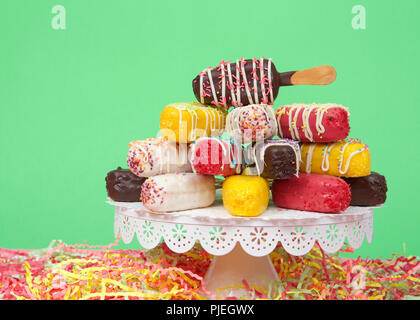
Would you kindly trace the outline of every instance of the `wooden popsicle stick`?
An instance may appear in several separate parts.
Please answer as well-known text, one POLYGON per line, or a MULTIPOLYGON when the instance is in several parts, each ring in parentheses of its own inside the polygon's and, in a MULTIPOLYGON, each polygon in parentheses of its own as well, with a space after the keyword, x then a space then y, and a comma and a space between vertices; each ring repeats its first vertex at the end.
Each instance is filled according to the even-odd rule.
POLYGON ((327 85, 332 83, 336 78, 336 71, 332 66, 324 65, 298 71, 279 73, 278 75, 280 82, 280 86, 301 85, 327 85))

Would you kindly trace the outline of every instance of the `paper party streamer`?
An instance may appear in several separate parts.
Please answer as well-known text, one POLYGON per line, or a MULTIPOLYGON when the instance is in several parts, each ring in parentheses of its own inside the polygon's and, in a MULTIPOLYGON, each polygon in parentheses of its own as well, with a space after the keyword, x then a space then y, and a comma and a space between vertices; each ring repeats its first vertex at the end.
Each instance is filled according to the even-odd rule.
MULTIPOLYGON (((119 237, 116 242, 105 246, 91 246, 87 244, 68 245, 60 241, 53 241, 48 248, 37 250, 20 250, 0 249, 0 299, 85 300, 108 299, 184 299, 191 300, 213 298, 220 298, 217 293, 227 288, 219 288, 218 292, 209 292, 203 284, 203 278, 212 258, 198 243, 189 252, 182 254, 176 254, 170 251, 164 243, 152 250, 119 250, 111 249, 119 242, 119 237)), ((418 257, 406 257, 400 254, 394 254, 389 260, 371 259, 347 259, 340 257, 339 253, 332 255, 325 254, 319 246, 315 246, 309 253, 301 257, 290 256, 280 245, 269 255, 281 280, 272 282, 267 289, 253 286, 244 280, 236 285, 246 289, 246 295, 239 297, 233 297, 228 299, 297 299, 306 300, 359 299, 380 300, 397 299, 420 299, 420 262, 418 257)), ((352 252, 351 248, 347 246, 340 252, 352 252)))

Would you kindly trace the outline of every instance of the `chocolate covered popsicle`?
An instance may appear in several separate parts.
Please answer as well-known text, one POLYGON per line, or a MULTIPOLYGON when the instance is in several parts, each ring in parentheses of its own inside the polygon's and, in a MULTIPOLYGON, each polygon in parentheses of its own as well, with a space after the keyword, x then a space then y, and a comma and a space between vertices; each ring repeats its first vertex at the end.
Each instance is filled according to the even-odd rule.
POLYGON ((304 70, 279 73, 271 59, 267 59, 263 58, 259 59, 245 59, 243 58, 232 63, 223 61, 217 66, 213 68, 209 67, 205 69, 196 76, 192 83, 195 96, 200 103, 205 104, 209 104, 226 107, 238 107, 253 104, 273 104, 278 94, 279 86, 302 85, 326 85, 332 83, 336 77, 336 73, 334 68, 328 65, 320 66, 304 70))

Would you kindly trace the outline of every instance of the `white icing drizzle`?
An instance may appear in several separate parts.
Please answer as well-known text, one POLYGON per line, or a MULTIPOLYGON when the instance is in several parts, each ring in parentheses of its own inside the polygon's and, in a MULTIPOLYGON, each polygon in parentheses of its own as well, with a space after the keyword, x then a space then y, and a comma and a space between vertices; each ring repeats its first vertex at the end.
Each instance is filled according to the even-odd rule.
POLYGON ((316 115, 316 129, 318 133, 319 134, 323 134, 325 131, 325 129, 323 125, 322 124, 323 117, 324 115, 327 111, 327 109, 331 108, 330 106, 326 106, 318 109, 316 115))
MULTIPOLYGON (((213 112, 213 117, 210 117, 210 134, 211 134, 216 131, 217 124, 216 123, 216 114, 219 118, 218 124, 219 123, 220 125, 220 114, 218 113, 213 109, 214 110, 210 110, 213 112)), ((208 114, 210 114, 206 112, 206 116, 208 114)))
POLYGON ((311 112, 315 109, 313 108, 305 108, 302 115, 303 125, 304 126, 303 131, 305 136, 309 141, 313 141, 313 135, 311 129, 310 131, 309 123, 309 119, 311 112))
POLYGON ((245 71, 244 66, 245 64, 243 63, 244 59, 242 57, 241 62, 241 68, 243 76, 243 82, 245 86, 245 88, 249 102, 249 104, 254 104, 252 98, 249 88, 245 71))
MULTIPOLYGON (((220 112, 217 112, 216 109, 212 108, 209 109, 211 110, 206 110, 206 115, 208 115, 210 116, 210 130, 210 135, 219 135, 220 132, 221 134, 222 129, 220 129, 224 115, 220 112), (213 113, 213 117, 211 117, 211 113, 213 113), (219 126, 219 129, 217 129, 217 126, 219 126), (217 124, 216 121, 216 116, 217 118, 217 124)), ((206 127, 206 132, 207 130, 207 125, 206 127)))
POLYGON ((221 68, 222 80, 221 78, 222 86, 222 105, 226 105, 226 99, 225 90, 226 86, 225 73, 224 68, 224 64, 225 63, 221 64, 221 68))
POLYGON ((236 75, 237 79, 236 92, 237 96, 238 106, 242 106, 240 91, 240 74, 239 63, 238 65, 239 61, 240 60, 236 60, 236 75))
POLYGON ((313 111, 316 111, 315 123, 315 127, 318 135, 324 134, 325 129, 322 123, 324 115, 332 108, 341 108, 345 110, 349 116, 349 112, 347 108, 341 105, 333 104, 318 105, 314 104, 310 105, 300 104, 294 104, 292 105, 288 105, 282 106, 277 109, 277 119, 279 134, 280 137, 284 137, 281 127, 281 118, 284 114, 288 115, 289 123, 288 123, 291 134, 291 138, 294 139, 299 140, 299 129, 297 126, 298 115, 302 108, 303 110, 301 115, 302 123, 302 130, 306 138, 311 142, 313 142, 313 134, 310 127, 309 120, 310 116, 313 111), (295 112, 292 122, 292 117, 294 110, 295 112))
POLYGON ((324 148, 323 156, 322 160, 321 169, 326 172, 329 170, 329 161, 330 153, 333 147, 337 145, 337 143, 333 143, 331 144, 326 144, 324 148))
POLYGON ((344 153, 346 148, 349 144, 349 142, 347 142, 343 147, 341 151, 341 156, 339 168, 339 173, 343 175, 346 174, 349 168, 351 160, 354 156, 368 149, 366 147, 362 148, 360 148, 350 154, 347 159, 345 168, 343 171, 342 168, 344 157, 344 153))
MULTIPOLYGON (((204 113, 206 117, 206 130, 207 128, 207 123, 209 123, 210 127, 210 129, 211 133, 214 129, 213 128, 213 123, 212 118, 209 113, 210 112, 206 112, 204 113), (210 122, 209 119, 209 115, 210 117, 210 122)), ((194 140, 196 139, 196 134, 195 133, 194 139, 191 140, 194 140)))
POLYGON ((217 97, 215 88, 212 77, 211 73, 211 69, 209 68, 207 69, 208 77, 210 82, 211 90, 213 95, 213 99, 216 106, 220 106, 218 102, 218 98, 217 97))
POLYGON ((230 63, 227 64, 228 74, 228 79, 230 84, 232 101, 232 105, 235 107, 239 106, 238 105, 236 98, 235 99, 234 88, 235 88, 233 84, 231 69, 230 63))
POLYGON ((308 148, 308 150, 306 156, 306 173, 310 173, 311 171, 312 162, 313 154, 314 150, 316 146, 316 144, 310 144, 308 148))
POLYGON ((275 125, 273 125, 275 132, 274 130, 274 135, 276 135, 278 131, 277 121, 275 119, 275 112, 273 108, 268 105, 266 105, 268 110, 270 110, 270 114, 271 114, 269 118, 267 114, 266 112, 267 118, 267 120, 268 118, 270 123, 271 122, 275 125))
MULTIPOLYGON (((264 58, 261 58, 260 61, 260 76, 261 90, 263 98, 263 103, 267 103, 266 99, 265 86, 263 79, 264 75, 264 67, 263 69, 264 63, 263 65, 264 58)), ((256 89, 256 84, 255 87, 256 89)))
POLYGON ((206 70, 205 68, 200 74, 200 101, 203 105, 204 104, 203 89, 203 83, 204 73, 206 70))
POLYGON ((292 125, 292 112, 295 107, 291 107, 289 111, 288 117, 289 123, 289 129, 291 134, 291 138, 295 140, 294 129, 292 125))
MULTIPOLYGON (((195 128, 190 131, 191 139, 191 140, 195 140, 197 137, 197 130, 198 116, 195 110, 190 110, 192 124, 192 128, 195 128)), ((206 129, 207 131, 208 123, 207 112, 205 112, 206 116, 206 129)))
MULTIPOLYGON (((256 71, 253 77, 254 79, 254 95, 255 103, 258 104, 259 104, 258 92, 257 87, 257 80, 256 71)), ((256 60, 255 57, 252 61, 253 65, 253 70, 257 71, 256 70, 256 66, 255 62, 256 60)))
POLYGON ((272 59, 270 58, 269 57, 268 64, 268 78, 269 84, 270 100, 271 103, 274 103, 273 93, 272 84, 272 80, 271 82, 272 76, 271 67, 272 63, 272 59))
MULTIPOLYGON (((297 124, 297 119, 300 111, 301 109, 302 111, 301 106, 297 106, 297 109, 294 115, 292 124, 290 124, 290 116, 289 119, 289 126, 291 126, 293 133, 293 128, 295 133, 295 138, 292 139, 299 140, 300 140, 299 132, 297 124)), ((291 113, 292 115, 292 112, 291 113)))
POLYGON ((280 118, 282 116, 278 114, 281 113, 285 113, 285 109, 277 109, 276 114, 277 117, 276 120, 278 129, 278 133, 279 137, 283 137, 283 134, 282 129, 280 123, 279 119, 277 122, 277 118, 280 118))

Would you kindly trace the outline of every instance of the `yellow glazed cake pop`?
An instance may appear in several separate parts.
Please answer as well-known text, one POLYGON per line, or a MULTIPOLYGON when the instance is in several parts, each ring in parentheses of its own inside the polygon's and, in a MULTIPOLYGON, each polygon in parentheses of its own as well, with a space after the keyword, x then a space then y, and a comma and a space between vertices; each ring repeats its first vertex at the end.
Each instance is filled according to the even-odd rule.
POLYGON ((174 103, 166 106, 163 110, 160 117, 160 127, 162 136, 169 140, 182 143, 188 143, 193 142, 199 138, 205 136, 219 136, 224 132, 226 117, 226 113, 223 109, 204 105, 196 102, 188 102, 184 103, 174 103))
POLYGON ((370 168, 370 153, 368 147, 359 140, 357 139, 348 139, 326 144, 318 143, 304 143, 301 147, 302 160, 300 168, 300 172, 323 174, 341 177, 360 177, 369 175, 371 173, 370 168))
POLYGON ((269 201, 270 189, 268 182, 264 178, 257 176, 235 175, 226 178, 223 184, 222 191, 223 203, 227 211, 231 214, 235 216, 251 217, 258 216, 266 210, 269 201))

